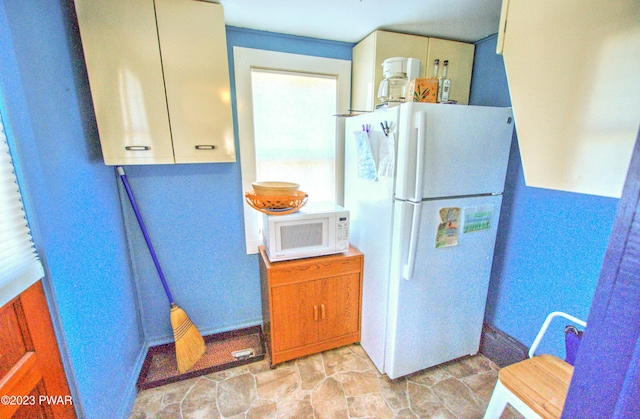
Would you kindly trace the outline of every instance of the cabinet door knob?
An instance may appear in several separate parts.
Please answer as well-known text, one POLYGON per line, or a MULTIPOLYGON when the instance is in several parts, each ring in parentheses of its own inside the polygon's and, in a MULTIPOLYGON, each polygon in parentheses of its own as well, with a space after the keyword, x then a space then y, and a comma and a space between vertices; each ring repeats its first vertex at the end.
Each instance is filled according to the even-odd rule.
POLYGON ((326 319, 326 311, 325 304, 321 304, 321 319, 326 319))
POLYGON ((146 151, 151 149, 151 147, 149 146, 125 146, 125 149, 129 151, 146 151))
POLYGON ((314 305, 314 320, 317 321, 318 321, 318 306, 316 305, 314 305))
POLYGON ((197 145, 196 144, 195 149, 200 150, 212 150, 216 149, 216 146, 214 145, 197 145))

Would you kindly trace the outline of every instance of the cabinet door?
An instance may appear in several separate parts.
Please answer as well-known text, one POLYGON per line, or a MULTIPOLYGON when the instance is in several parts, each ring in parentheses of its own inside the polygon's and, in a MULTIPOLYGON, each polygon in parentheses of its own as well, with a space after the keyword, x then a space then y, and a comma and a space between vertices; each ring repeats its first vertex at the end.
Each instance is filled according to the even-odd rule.
POLYGON ((504 1, 500 27, 506 31, 498 48, 502 51, 515 122, 526 186, 619 198, 622 192, 639 127, 640 93, 640 3, 636 0, 610 2, 588 1, 504 1))
POLYGON ((0 382, 0 395, 9 398, 0 405, 0 418, 39 418, 68 419, 76 417, 72 398, 69 390, 42 285, 39 280, 13 300, 0 308, 0 382))
POLYGON ((104 160, 106 165, 130 164, 173 163, 174 159, 166 103, 153 0, 130 1, 126 0, 95 1, 91 0, 75 0, 76 9, 93 102, 104 160))
POLYGON ((232 162, 236 161, 230 99, 229 75, 225 29, 222 5, 200 1, 155 0, 161 53, 162 57, 170 124, 176 163, 217 162, 232 162))
POLYGON ((318 341, 318 321, 320 314, 320 308, 317 295, 320 281, 309 281, 295 284, 273 287, 271 291, 272 310, 273 319, 271 330, 273 351, 278 352, 304 346, 318 341))
POLYGON ((371 34, 355 46, 352 51, 352 81, 351 104, 351 109, 358 111, 371 111, 373 108, 374 99, 377 93, 377 85, 374 89, 375 43, 375 35, 371 34))
POLYGON ((370 111, 380 102, 377 98, 378 87, 383 78, 383 71, 382 64, 386 59, 396 57, 419 58, 421 62, 421 78, 424 74, 426 55, 429 44, 429 38, 419 36, 382 31, 375 31, 353 48, 353 76, 352 99, 352 109, 370 111))
POLYGON ((426 74, 429 77, 433 76, 433 64, 436 58, 440 60, 439 71, 441 77, 443 73, 443 64, 444 60, 448 60, 448 77, 451 81, 450 100, 456 100, 458 104, 468 104, 475 46, 471 44, 461 42, 430 38, 428 53, 426 60, 429 66, 426 74))
POLYGON ((358 332, 360 321, 360 274, 350 274, 321 280, 320 297, 320 309, 319 336, 320 340, 327 340, 358 332))
POLYGON ((385 59, 396 57, 415 58, 420 59, 421 63, 420 77, 424 76, 426 65, 425 61, 426 57, 426 53, 430 44, 430 38, 421 36, 398 33, 382 31, 377 31, 375 49, 376 53, 375 80, 376 95, 378 86, 383 78, 383 69, 382 65, 385 59))

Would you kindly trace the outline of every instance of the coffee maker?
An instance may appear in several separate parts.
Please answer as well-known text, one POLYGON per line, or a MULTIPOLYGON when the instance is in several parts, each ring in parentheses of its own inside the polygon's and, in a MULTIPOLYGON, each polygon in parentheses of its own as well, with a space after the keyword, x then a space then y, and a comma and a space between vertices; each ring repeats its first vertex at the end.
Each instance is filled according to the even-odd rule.
POLYGON ((382 65, 383 69, 383 79, 379 86, 378 93, 378 98, 382 103, 397 102, 405 102, 405 91, 409 80, 419 77, 420 67, 420 60, 415 58, 394 57, 385 60, 382 65))

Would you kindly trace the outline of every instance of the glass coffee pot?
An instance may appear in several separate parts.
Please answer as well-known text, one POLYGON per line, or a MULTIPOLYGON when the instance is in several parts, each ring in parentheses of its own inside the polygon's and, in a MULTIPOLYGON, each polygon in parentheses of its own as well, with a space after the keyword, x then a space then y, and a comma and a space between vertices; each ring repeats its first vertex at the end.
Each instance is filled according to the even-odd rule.
POLYGON ((409 81, 408 72, 414 78, 418 76, 420 63, 418 59, 399 57, 393 57, 385 60, 382 65, 384 78, 380 84, 378 91, 378 99, 382 102, 404 102, 406 87, 409 81))

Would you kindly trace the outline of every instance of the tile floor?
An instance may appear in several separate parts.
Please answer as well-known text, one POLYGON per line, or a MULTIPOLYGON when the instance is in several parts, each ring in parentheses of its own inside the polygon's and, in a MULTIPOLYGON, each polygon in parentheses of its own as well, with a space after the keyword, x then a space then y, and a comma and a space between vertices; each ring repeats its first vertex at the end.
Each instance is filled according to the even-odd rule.
MULTIPOLYGON (((143 391, 138 394, 130 419, 227 419, 282 419, 356 419, 397 419, 420 418, 465 419, 482 418, 497 377, 498 367, 482 355, 469 357, 431 368, 394 380, 379 374, 361 347, 357 345, 351 345, 281 364, 271 370, 266 360, 143 391)), ((503 415, 503 419, 522 418, 509 408, 503 415)))

